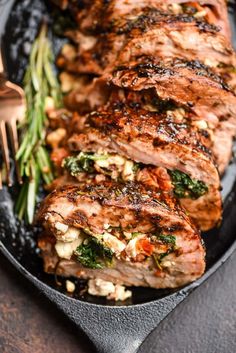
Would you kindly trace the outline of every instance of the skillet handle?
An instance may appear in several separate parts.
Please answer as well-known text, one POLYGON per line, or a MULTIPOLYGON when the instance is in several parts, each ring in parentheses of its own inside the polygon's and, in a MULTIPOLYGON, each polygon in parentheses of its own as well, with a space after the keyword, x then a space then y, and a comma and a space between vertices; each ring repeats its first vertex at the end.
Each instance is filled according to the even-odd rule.
POLYGON ((72 299, 43 285, 40 289, 45 293, 47 297, 57 305, 76 326, 83 330, 93 343, 99 353, 136 353, 144 340, 159 323, 182 301, 187 297, 190 291, 182 291, 172 294, 172 295, 154 302, 141 305, 122 307, 113 307, 96 305, 72 299))

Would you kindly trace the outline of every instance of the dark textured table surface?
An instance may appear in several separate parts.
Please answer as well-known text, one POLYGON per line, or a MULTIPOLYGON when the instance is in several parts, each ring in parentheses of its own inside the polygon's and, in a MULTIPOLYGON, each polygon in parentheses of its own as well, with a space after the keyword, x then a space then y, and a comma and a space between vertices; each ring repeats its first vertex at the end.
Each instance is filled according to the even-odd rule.
MULTIPOLYGON (((221 269, 191 295, 186 301, 179 305, 173 313, 165 320, 159 326, 142 345, 139 353, 236 353, 236 252, 221 269)), ((95 352, 93 347, 82 333, 77 331, 75 327, 51 304, 30 285, 2 258, 0 258, 0 353, 91 353, 95 352)))

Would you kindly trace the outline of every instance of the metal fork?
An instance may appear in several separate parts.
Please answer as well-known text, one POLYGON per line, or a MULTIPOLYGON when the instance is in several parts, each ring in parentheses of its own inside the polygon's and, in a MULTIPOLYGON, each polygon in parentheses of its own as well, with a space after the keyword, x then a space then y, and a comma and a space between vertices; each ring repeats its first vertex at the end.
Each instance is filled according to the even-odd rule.
MULTIPOLYGON (((10 174, 11 167, 10 162, 9 145, 11 148, 15 165, 17 180, 21 185, 22 179, 21 177, 18 163, 16 159, 16 154, 19 146, 18 141, 17 126, 17 122, 21 121, 24 117, 26 107, 24 91, 18 86, 9 81, 8 80, 4 68, 2 56, 0 47, 0 136, 1 150, 6 172, 6 181, 8 186, 12 186, 12 182, 10 174)), ((0 190, 2 187, 2 172, 0 169, 0 190)))

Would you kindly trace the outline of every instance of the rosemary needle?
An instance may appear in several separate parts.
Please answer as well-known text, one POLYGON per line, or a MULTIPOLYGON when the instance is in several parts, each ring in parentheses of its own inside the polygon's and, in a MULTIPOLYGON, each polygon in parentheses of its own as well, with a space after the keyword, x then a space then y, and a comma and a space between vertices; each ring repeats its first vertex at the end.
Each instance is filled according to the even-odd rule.
POLYGON ((19 219, 25 219, 28 223, 32 223, 33 221, 39 187, 42 181, 46 184, 50 184, 53 180, 53 172, 48 152, 45 146, 45 141, 47 121, 47 117, 45 109, 47 96, 53 98, 55 109, 61 106, 61 96, 60 87, 53 69, 54 56, 51 48, 51 44, 47 36, 47 25, 43 24, 39 34, 32 46, 28 65, 23 82, 27 106, 25 119, 23 123, 20 127, 22 139, 17 155, 20 166, 20 171, 24 181, 16 205, 16 209, 19 219))

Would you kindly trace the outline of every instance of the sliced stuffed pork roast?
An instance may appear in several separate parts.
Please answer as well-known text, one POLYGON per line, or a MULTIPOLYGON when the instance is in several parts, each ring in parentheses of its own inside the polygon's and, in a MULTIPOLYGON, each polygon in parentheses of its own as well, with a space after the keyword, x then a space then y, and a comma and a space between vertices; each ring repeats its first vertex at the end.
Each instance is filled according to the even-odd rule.
POLYGON ((172 288, 184 285, 195 280, 203 274, 205 267, 205 251, 198 233, 189 219, 174 201, 161 192, 155 192, 147 189, 136 183, 125 183, 106 182, 98 184, 82 185, 67 185, 51 193, 43 202, 39 211, 38 218, 45 228, 49 236, 39 242, 45 262, 45 268, 47 272, 56 272, 61 275, 83 278, 97 278, 117 284, 124 284, 130 286, 140 286, 158 288, 172 288))
POLYGON ((221 209, 220 182, 218 172, 208 149, 212 142, 206 128, 201 128, 198 121, 195 126, 182 109, 169 110, 165 113, 150 112, 140 107, 139 103, 128 103, 116 102, 90 114, 87 118, 85 124, 81 124, 82 120, 79 117, 77 126, 73 127, 74 133, 68 141, 70 150, 79 154, 65 159, 64 166, 76 176, 76 164, 78 168, 77 177, 81 178, 81 172, 86 172, 86 167, 82 168, 83 161, 87 154, 87 162, 91 168, 90 173, 100 173, 114 179, 133 180, 140 181, 149 186, 161 188, 160 184, 157 179, 159 175, 164 190, 173 191, 196 223, 202 230, 207 230, 215 226, 221 220, 221 209), (157 167, 162 167, 160 171, 157 167))
POLYGON ((59 177, 51 187, 56 189, 42 203, 37 220, 44 225, 45 232, 39 243, 47 272, 99 281, 107 281, 117 285, 149 286, 156 288, 172 288, 186 284, 201 276, 205 269, 204 249, 195 226, 203 230, 211 229, 220 223, 222 206, 221 202, 219 172, 223 173, 231 157, 232 141, 236 133, 235 54, 229 41, 230 35, 227 6, 224 0, 207 0, 192 2, 177 0, 109 0, 85 0, 81 2, 66 0, 54 0, 64 9, 70 9, 76 20, 76 29, 67 31, 66 35, 72 42, 64 47, 56 64, 65 71, 61 73, 63 92, 68 94, 65 99, 66 106, 79 112, 67 126, 61 147, 51 152, 57 160, 59 177), (64 151, 57 159, 55 151, 60 149, 64 151))

